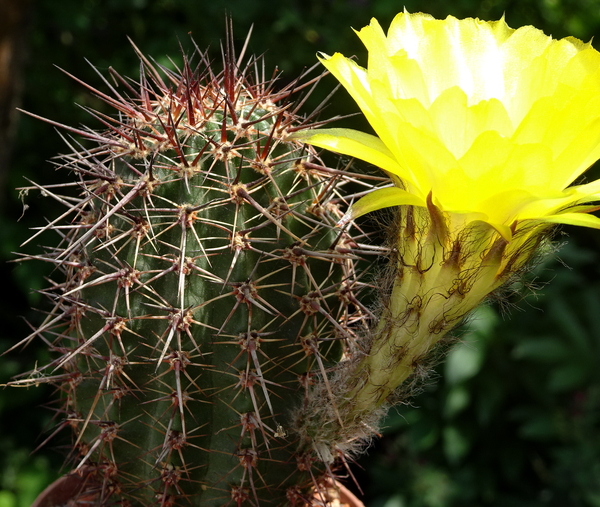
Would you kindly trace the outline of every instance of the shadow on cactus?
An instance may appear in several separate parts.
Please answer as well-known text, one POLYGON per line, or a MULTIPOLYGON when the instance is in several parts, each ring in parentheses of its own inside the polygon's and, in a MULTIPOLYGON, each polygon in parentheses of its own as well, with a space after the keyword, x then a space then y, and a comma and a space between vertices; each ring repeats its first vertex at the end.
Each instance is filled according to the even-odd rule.
POLYGON ((325 503, 324 476, 334 477, 334 469, 318 462, 312 447, 290 427, 291 410, 305 403, 313 382, 327 382, 328 371, 342 358, 355 353, 357 338, 366 331, 370 314, 356 296, 366 286, 355 265, 372 252, 360 235, 350 236, 346 228, 335 227, 352 197, 348 185, 358 192, 373 186, 366 180, 357 186, 357 175, 324 166, 313 148, 286 139, 291 133, 316 125, 297 113, 304 100, 293 103, 292 96, 306 96, 321 77, 304 76, 278 89, 277 77, 265 77, 263 60, 235 55, 231 38, 223 49, 223 69, 217 73, 199 48, 175 72, 154 63, 137 51, 141 62, 140 82, 133 82, 110 70, 109 94, 87 87, 117 112, 116 117, 90 112, 107 128, 102 132, 57 125, 87 142, 65 139, 72 152, 61 157, 59 166, 74 176, 71 182, 50 187, 33 184, 22 192, 38 191, 65 207, 64 211, 30 238, 51 230, 58 236, 58 245, 47 247, 42 254, 21 256, 51 263, 57 268, 47 294, 53 306, 41 326, 18 345, 42 338, 55 357, 12 385, 27 386, 49 383, 58 387, 63 401, 61 429, 72 429, 74 443, 69 459, 80 486, 73 500, 96 505, 298 505, 310 503, 314 492, 325 503))

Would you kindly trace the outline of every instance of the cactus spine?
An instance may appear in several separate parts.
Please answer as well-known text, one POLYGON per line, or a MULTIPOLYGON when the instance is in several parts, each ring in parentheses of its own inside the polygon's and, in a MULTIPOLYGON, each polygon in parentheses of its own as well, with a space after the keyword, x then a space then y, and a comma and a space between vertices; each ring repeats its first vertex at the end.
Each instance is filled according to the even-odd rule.
POLYGON ((58 232, 61 244, 33 257, 52 263, 60 275, 48 292, 54 308, 39 328, 24 343, 36 336, 48 343, 55 358, 19 384, 52 383, 60 388, 64 405, 62 426, 74 430, 73 469, 87 480, 80 499, 100 505, 220 506, 306 504, 310 488, 320 488, 319 476, 333 471, 319 461, 310 439, 297 434, 291 424, 318 379, 328 393, 326 369, 352 353, 357 334, 366 327, 368 312, 357 302, 356 293, 361 287, 355 268, 357 239, 336 227, 346 203, 339 189, 357 176, 324 167, 312 150, 285 138, 308 124, 288 100, 291 94, 312 84, 297 81, 275 92, 274 81, 261 75, 261 61, 252 60, 243 70, 228 43, 222 72, 213 74, 205 54, 196 52, 197 68, 186 59, 181 70, 173 71, 157 67, 140 53, 142 73, 138 86, 114 73, 109 95, 92 90, 119 113, 116 118, 96 115, 108 128, 104 133, 67 128, 95 143, 92 148, 71 144, 72 153, 62 158, 62 167, 74 173, 74 183, 41 190, 67 208, 61 216, 42 229, 58 232))

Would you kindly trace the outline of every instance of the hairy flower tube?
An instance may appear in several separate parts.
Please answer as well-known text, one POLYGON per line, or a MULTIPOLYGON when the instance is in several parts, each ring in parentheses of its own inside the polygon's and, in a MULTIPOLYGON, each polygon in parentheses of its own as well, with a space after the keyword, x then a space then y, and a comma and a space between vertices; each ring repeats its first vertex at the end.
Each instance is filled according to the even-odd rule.
POLYGON ((352 206, 347 220, 384 207, 398 207, 398 218, 390 240, 393 268, 388 291, 384 291, 382 316, 363 357, 354 361, 349 373, 338 381, 339 400, 336 417, 348 425, 390 400, 399 385, 416 372, 433 347, 477 305, 521 270, 534 255, 554 223, 600 228, 600 219, 588 213, 597 209, 594 203, 600 199, 600 180, 583 183, 580 176, 600 157, 600 54, 591 45, 570 37, 556 41, 532 26, 510 29, 503 19, 493 22, 449 17, 444 20, 403 12, 395 17, 386 36, 376 19, 357 33, 369 52, 367 69, 338 53, 320 58, 323 64, 342 84, 361 109, 376 135, 343 128, 310 130, 294 137, 307 143, 366 161, 386 171, 393 185, 369 193, 352 206))

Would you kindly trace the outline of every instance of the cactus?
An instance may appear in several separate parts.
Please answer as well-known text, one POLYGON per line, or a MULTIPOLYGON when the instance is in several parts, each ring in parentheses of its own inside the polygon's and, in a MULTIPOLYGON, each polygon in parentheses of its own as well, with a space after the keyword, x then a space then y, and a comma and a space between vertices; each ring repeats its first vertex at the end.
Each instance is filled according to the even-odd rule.
POLYGON ((321 404, 332 404, 327 378, 330 367, 354 354, 358 337, 366 328, 370 313, 358 302, 357 294, 365 285, 355 269, 360 254, 368 254, 344 228, 336 227, 349 200, 339 190, 358 176, 324 166, 313 149, 287 138, 292 133, 316 124, 297 115, 299 107, 288 100, 296 92, 309 89, 319 78, 299 79, 277 90, 274 78, 266 79, 262 60, 253 58, 244 68, 227 41, 221 72, 213 72, 206 54, 197 50, 176 72, 154 64, 137 50, 141 61, 141 78, 135 85, 110 69, 115 85, 104 79, 109 94, 88 87, 119 114, 115 117, 92 113, 106 128, 100 132, 54 124, 86 139, 87 144, 66 140, 72 152, 63 156, 60 166, 73 174, 72 182, 52 187, 30 186, 25 191, 38 190, 65 207, 64 212, 38 231, 55 231, 60 244, 47 248, 43 254, 22 256, 51 263, 56 269, 47 293, 53 306, 41 326, 21 343, 40 337, 54 354, 51 361, 14 385, 49 383, 58 387, 62 401, 62 420, 57 429, 69 428, 73 431, 72 468, 86 483, 76 501, 92 505, 234 506, 305 505, 316 490, 325 502, 321 478, 335 473, 314 448, 312 437, 295 432, 294 422, 311 394, 325 392, 321 404), (310 388, 320 381, 320 391, 310 388))
MULTIPOLYGON (((421 80, 397 63, 407 56, 395 44, 405 38, 419 47, 422 36, 455 44, 457 20, 400 13, 388 42, 376 21, 361 32, 373 57, 365 70, 340 54, 322 60, 358 102, 381 138, 343 128, 306 131, 320 123, 301 117, 289 97, 319 82, 304 76, 278 90, 275 78, 265 79, 262 60, 253 59, 243 68, 228 38, 221 72, 213 73, 207 55, 197 50, 177 71, 155 65, 140 53, 141 77, 136 85, 111 70, 115 86, 104 80, 111 94, 89 88, 117 111, 116 117, 93 113, 105 126, 104 132, 60 126, 93 142, 93 147, 68 140, 72 153, 63 156, 61 167, 74 173, 74 181, 62 185, 30 187, 66 206, 66 211, 37 232, 57 232, 60 243, 41 254, 22 256, 51 263, 60 275, 46 292, 53 306, 42 325, 20 343, 39 337, 49 346, 54 358, 12 385, 54 384, 61 393, 63 419, 58 428, 73 429, 72 461, 79 492, 69 500, 78 505, 167 506, 225 506, 334 505, 327 499, 337 470, 372 438, 389 404, 404 398, 426 374, 430 354, 472 309, 527 268, 557 222, 600 228, 600 220, 586 214, 597 209, 598 183, 565 187, 600 155, 595 129, 586 142, 569 144, 556 166, 546 165, 548 150, 546 124, 537 108, 569 112, 569 136, 579 114, 599 95, 596 63, 576 94, 558 92, 548 100, 530 94, 536 71, 508 106, 529 104, 533 112, 526 130, 535 142, 525 149, 516 133, 512 149, 504 130, 490 131, 491 107, 503 107, 497 99, 481 100, 482 108, 468 105, 466 94, 455 85, 436 98, 429 113, 396 89, 407 78, 406 90, 420 89, 421 80), (300 140, 381 166, 392 179, 364 176, 328 167, 300 140), (363 261, 371 253, 388 253, 390 264, 378 283, 379 315, 375 319, 358 296, 367 285, 363 261), (387 247, 372 247, 352 219, 387 206, 395 209, 395 218, 387 229, 387 247), (537 156, 543 160, 547 187, 539 186, 524 169, 537 156), (472 116, 473 132, 460 126, 461 138, 447 121, 457 110, 472 116), (475 155, 453 159, 469 142, 475 155), (486 164, 488 141, 499 159, 486 164), (444 133, 437 139, 427 125, 435 125, 444 133), (368 193, 347 211, 349 202, 368 193), (428 25, 427 33, 409 27, 428 25), (574 168, 565 163, 575 153, 574 168)), ((485 42, 535 32, 513 30, 502 24, 465 20, 460 26, 469 41, 475 26, 485 42)), ((552 43, 584 56, 565 67, 580 80, 579 62, 600 62, 600 55, 588 46, 569 40, 552 43)), ((461 56, 462 45, 445 56, 436 42, 430 59, 441 63, 461 56)), ((561 52, 548 52, 548 68, 566 64, 561 52)), ((488 80, 487 70, 468 52, 474 74, 488 80)), ((598 128, 597 110, 580 132, 598 128)), ((545 52, 550 40, 537 34, 535 40, 545 52)), ((531 52, 517 49, 516 57, 528 59, 531 52)), ((436 89, 440 80, 436 69, 430 86, 436 89)), ((479 54, 480 44, 466 46, 479 54)))

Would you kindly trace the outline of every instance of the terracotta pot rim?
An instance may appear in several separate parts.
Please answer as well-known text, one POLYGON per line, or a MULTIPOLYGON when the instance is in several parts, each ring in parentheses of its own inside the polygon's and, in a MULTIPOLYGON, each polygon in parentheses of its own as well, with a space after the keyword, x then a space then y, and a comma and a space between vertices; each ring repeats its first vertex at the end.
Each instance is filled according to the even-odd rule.
MULTIPOLYGON (((60 507, 68 504, 75 499, 92 501, 98 491, 90 477, 90 470, 84 466, 81 470, 69 472, 52 483, 41 492, 31 507, 60 507)), ((341 483, 332 479, 328 479, 323 486, 321 493, 314 493, 313 500, 307 507, 365 507, 364 503, 359 499, 345 486, 341 483)))
POLYGON ((79 470, 72 471, 62 476, 52 483, 41 492, 30 507, 61 507, 68 504, 71 500, 76 499, 86 501, 92 501, 95 497, 98 489, 94 487, 94 483, 90 475, 91 471, 89 467, 84 466, 79 470))
POLYGON ((315 493, 313 497, 313 501, 308 507, 365 507, 364 503, 342 483, 329 477, 324 484, 324 490, 320 493, 315 493), (326 503, 323 502, 325 496, 326 503))

